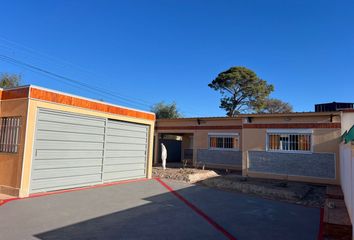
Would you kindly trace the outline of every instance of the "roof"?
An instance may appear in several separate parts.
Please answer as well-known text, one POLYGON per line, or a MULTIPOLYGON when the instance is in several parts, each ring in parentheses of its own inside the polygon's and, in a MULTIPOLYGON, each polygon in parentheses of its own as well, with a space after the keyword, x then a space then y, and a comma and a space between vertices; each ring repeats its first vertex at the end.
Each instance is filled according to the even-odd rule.
POLYGON ((354 104, 354 103, 350 102, 337 102, 333 101, 335 102, 331 102, 323 103, 316 104, 314 105, 318 105, 333 104, 354 104))
POLYGON ((25 98, 40 100, 78 107, 85 108, 98 111, 127 116, 139 118, 144 118, 150 120, 155 120, 155 113, 145 111, 122 106, 104 102, 71 94, 32 85, 26 85, 13 88, 1 89, 0 96, 2 101, 3 100, 25 98))
POLYGON ((252 117, 285 117, 306 116, 338 116, 340 115, 340 111, 334 111, 330 112, 301 112, 281 113, 266 113, 256 114, 258 113, 252 114, 240 114, 235 117, 222 116, 202 117, 196 117, 182 118, 162 119, 157 119, 160 121, 165 121, 186 120, 202 120, 200 119, 209 120, 229 120, 227 119, 234 120, 239 120, 243 118, 252 117))

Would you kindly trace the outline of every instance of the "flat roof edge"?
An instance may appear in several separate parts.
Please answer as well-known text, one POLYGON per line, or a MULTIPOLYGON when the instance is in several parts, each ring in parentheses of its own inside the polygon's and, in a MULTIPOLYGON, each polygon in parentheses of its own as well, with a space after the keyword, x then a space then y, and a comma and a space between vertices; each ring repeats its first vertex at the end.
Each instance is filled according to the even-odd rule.
POLYGON ((120 105, 107 102, 100 101, 95 99, 85 97, 73 94, 62 92, 60 91, 47 88, 34 85, 28 85, 27 87, 33 88, 37 89, 51 92, 55 93, 69 96, 85 100, 90 101, 97 103, 108 105, 114 107, 116 107, 131 110, 140 112, 150 114, 155 116, 155 113, 138 109, 128 107, 120 105))
MULTIPOLYGON (((11 94, 5 100, 25 98, 32 100, 46 101, 50 102, 54 102, 59 104, 68 105, 59 101, 53 100, 49 97, 49 98, 44 95, 42 97, 40 92, 41 90, 44 94, 47 93, 57 94, 62 96, 71 97, 71 98, 81 100, 95 104, 101 104, 101 106, 111 107, 116 109, 120 109, 121 113, 118 113, 125 115, 137 118, 143 118, 151 120, 156 120, 156 116, 155 113, 147 111, 137 109, 123 106, 111 103, 101 101, 94 99, 88 98, 73 94, 63 92, 33 85, 25 85, 21 86, 3 89, 1 91, 3 96, 7 91, 11 94), (37 96, 33 95, 32 89, 39 91, 37 96), (13 94, 12 92, 17 90, 21 91, 21 94, 13 94), (128 112, 126 114, 122 112, 128 112)), ((3 101, 2 97, 0 100, 3 101)), ((111 109, 115 112, 116 110, 111 109)))
POLYGON ((222 117, 192 117, 182 118, 162 119, 158 119, 156 120, 163 121, 168 121, 189 120, 196 120, 200 119, 201 120, 205 119, 212 120, 240 120, 244 118, 251 117, 289 117, 294 116, 292 117, 301 116, 324 116, 328 115, 328 116, 332 115, 339 116, 342 111, 333 111, 331 112, 298 112, 290 113, 264 114, 242 114, 235 117, 226 117, 228 116, 222 117))
POLYGON ((21 85, 21 86, 6 88, 0 88, 0 89, 4 91, 13 90, 21 89, 26 88, 30 88, 31 85, 21 85))

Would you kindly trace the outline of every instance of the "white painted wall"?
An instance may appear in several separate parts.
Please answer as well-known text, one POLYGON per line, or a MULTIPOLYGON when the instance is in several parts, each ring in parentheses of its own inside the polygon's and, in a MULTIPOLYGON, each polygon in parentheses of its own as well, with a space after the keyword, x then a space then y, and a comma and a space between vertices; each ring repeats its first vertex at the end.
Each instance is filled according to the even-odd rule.
POLYGON ((342 112, 341 121, 341 127, 342 131, 341 135, 342 134, 346 131, 349 131, 350 129, 354 124, 354 112, 342 112))
MULTIPOLYGON (((341 143, 340 148, 340 168, 341 184, 344 195, 344 199, 347 207, 347 209, 353 226, 354 224, 354 146, 351 142, 347 144, 341 143)), ((353 237, 352 235, 353 240, 354 240, 354 228, 353 230, 353 237)))

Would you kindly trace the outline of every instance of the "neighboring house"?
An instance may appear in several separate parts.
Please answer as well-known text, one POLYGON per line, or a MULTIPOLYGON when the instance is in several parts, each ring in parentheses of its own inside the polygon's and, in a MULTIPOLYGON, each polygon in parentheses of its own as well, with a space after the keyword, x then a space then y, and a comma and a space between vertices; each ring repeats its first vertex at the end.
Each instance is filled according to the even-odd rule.
POLYGON ((24 86, 12 89, 0 89, 0 193, 23 197, 33 193, 98 184, 128 179, 151 177, 152 169, 152 147, 155 117, 153 113, 140 111, 110 104, 33 86, 24 86))
MULTIPOLYGON (((155 152, 158 152, 158 142, 166 135, 177 135, 182 137, 180 153, 180 160, 189 160, 197 167, 204 167, 241 170, 244 176, 248 176, 305 181, 319 183, 339 184, 339 145, 342 132, 341 125, 353 124, 354 120, 347 116, 351 111, 335 111, 333 112, 315 112, 272 114, 242 114, 236 117, 220 117, 165 119, 157 119, 155 130, 155 152), (342 124, 342 119, 346 119, 342 124)), ((157 153, 153 162, 156 164, 160 161, 157 153)))

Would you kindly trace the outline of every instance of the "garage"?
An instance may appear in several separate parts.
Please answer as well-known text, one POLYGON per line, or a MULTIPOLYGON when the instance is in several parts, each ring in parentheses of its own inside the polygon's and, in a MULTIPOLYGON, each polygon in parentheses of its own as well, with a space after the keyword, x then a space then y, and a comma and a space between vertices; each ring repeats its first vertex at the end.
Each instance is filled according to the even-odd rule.
POLYGON ((2 135, 0 142, 0 193, 22 198, 36 193, 96 185, 124 180, 152 177, 152 164, 154 129, 156 117, 154 113, 97 100, 36 86, 29 85, 7 89, 0 89, 0 124, 2 135))
POLYGON ((146 177, 148 137, 149 126, 141 124, 86 115, 48 109, 38 108, 37 116, 31 174, 30 193, 32 193, 78 187, 98 184, 107 182, 146 177))

